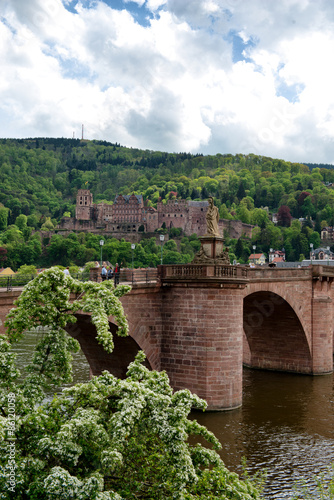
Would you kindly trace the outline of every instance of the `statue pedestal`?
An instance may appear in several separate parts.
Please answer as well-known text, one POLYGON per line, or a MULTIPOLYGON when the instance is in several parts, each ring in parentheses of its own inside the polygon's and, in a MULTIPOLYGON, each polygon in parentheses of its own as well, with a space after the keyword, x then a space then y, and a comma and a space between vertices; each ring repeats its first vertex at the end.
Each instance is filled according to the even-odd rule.
POLYGON ((223 238, 214 236, 205 236, 199 238, 201 242, 201 247, 208 258, 216 259, 217 257, 218 256, 222 254, 223 250, 223 242, 224 242, 223 238))
POLYGON ((212 236, 208 235, 199 238, 201 243, 201 247, 199 251, 195 256, 191 264, 219 264, 230 265, 230 259, 229 261, 228 251, 224 250, 224 238, 217 236, 212 236))

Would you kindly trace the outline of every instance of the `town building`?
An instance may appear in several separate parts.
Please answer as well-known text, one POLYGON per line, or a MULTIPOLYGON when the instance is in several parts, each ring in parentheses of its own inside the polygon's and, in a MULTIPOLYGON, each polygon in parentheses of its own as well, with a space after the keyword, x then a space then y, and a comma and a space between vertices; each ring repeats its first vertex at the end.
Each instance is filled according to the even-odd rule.
POLYGON ((280 262, 284 262, 285 260, 285 249, 280 250, 276 250, 270 249, 269 253, 268 254, 268 258, 269 264, 273 262, 275 263, 280 262))
POLYGON ((333 226, 326 226, 328 227, 324 227, 321 231, 321 240, 332 241, 333 241, 334 237, 334 230, 333 226))
POLYGON ((266 258, 264 253, 254 253, 249 256, 249 263, 255 265, 264 265, 266 262, 266 258))
POLYGON ((334 260, 334 253, 332 252, 331 251, 329 246, 327 247, 320 247, 314 250, 311 250, 310 255, 311 262, 313 260, 321 260, 325 261, 334 260))

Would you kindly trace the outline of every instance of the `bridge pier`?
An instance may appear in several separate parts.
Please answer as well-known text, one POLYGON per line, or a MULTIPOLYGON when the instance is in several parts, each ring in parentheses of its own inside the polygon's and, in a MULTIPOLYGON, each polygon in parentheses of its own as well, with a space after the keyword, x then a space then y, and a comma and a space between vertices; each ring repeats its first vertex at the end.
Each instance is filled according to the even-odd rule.
MULTIPOLYGON (((165 275, 162 281, 162 305, 161 368, 168 373, 172 386, 175 390, 188 389, 207 401, 209 410, 226 410, 239 407, 242 403, 242 353, 243 331, 242 321, 243 309, 243 290, 247 280, 241 276, 221 276, 222 266, 175 266, 175 273, 183 269, 183 273, 190 274, 177 277, 173 275, 172 267, 164 266, 165 275)), ((231 267, 230 273, 238 271, 231 267)))
POLYGON ((331 373, 333 370, 333 306, 331 288, 333 278, 329 278, 318 276, 313 282, 312 309, 312 371, 313 375, 331 373))

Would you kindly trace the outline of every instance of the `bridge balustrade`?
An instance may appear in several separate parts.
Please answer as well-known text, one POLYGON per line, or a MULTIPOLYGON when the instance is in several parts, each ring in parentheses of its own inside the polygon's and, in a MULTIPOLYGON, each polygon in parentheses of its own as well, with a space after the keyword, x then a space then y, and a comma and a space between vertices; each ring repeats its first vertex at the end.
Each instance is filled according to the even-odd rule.
POLYGON ((0 287, 1 289, 5 289, 12 292, 13 288, 25 286, 27 283, 34 279, 35 275, 9 275, 5 276, 1 276, 0 279, 0 287))
POLYGON ((120 283, 129 283, 133 284, 138 283, 148 284, 151 283, 156 283, 158 280, 158 272, 156 268, 146 268, 144 269, 121 269, 119 279, 120 283))
POLYGON ((247 279, 248 268, 242 266, 222 265, 198 265, 186 264, 182 265, 178 264, 179 265, 168 265, 158 266, 160 278, 163 280, 174 279, 217 279, 239 279, 243 280, 247 279))

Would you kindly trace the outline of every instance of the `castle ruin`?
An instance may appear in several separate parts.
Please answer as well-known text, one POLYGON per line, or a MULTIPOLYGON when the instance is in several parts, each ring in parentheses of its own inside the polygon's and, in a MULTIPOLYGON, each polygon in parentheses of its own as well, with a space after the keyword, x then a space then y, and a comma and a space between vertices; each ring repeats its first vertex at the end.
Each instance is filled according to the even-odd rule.
MULTIPOLYGON (((77 195, 75 217, 63 217, 58 229, 70 231, 76 230, 85 231, 101 231, 112 234, 136 233, 140 232, 151 233, 162 227, 171 228, 180 228, 187 237, 194 233, 200 236, 206 232, 206 214, 208 206, 208 201, 177 200, 168 200, 166 204, 158 201, 156 209, 145 205, 142 195, 116 195, 115 199, 113 204, 103 203, 94 204, 92 193, 87 189, 79 189, 77 195)), ((238 238, 242 236, 251 237, 253 226, 236 220, 219 219, 219 229, 223 236, 225 230, 231 238, 238 238)))

